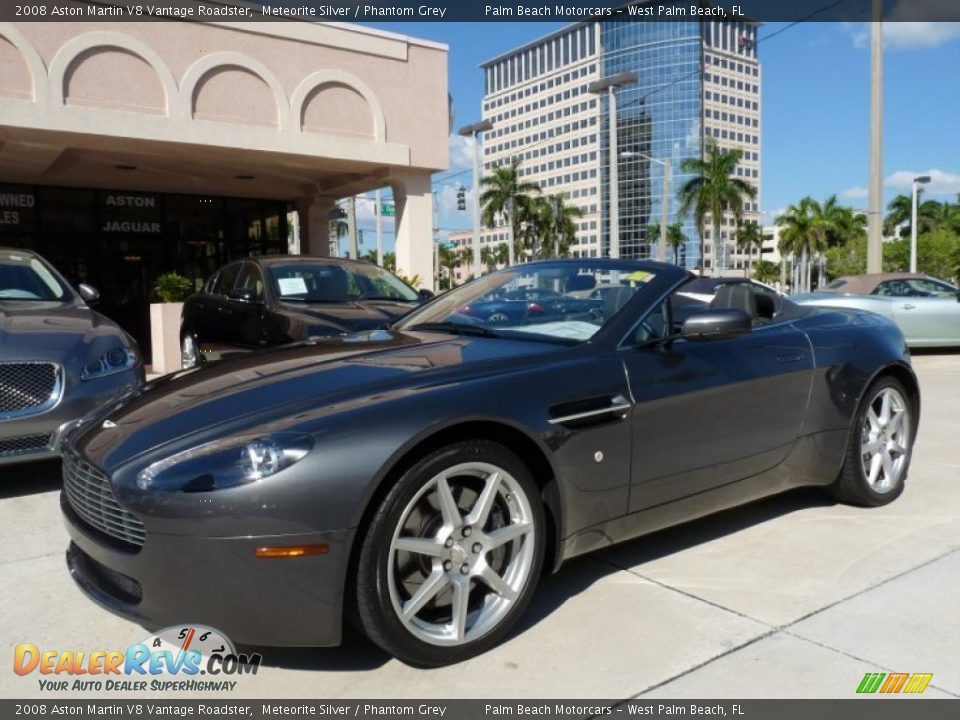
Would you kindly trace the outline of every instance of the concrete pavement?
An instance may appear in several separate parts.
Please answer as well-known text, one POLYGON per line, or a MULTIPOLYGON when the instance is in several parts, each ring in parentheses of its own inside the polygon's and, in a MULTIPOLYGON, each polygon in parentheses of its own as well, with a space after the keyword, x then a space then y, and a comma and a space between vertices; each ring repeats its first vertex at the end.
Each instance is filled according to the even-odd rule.
MULTIPOLYGON (((556 576, 545 578, 520 629, 503 646, 459 666, 429 671, 408 668, 353 635, 337 649, 262 650, 266 665, 255 677, 241 678, 236 697, 505 698, 678 698, 851 697, 866 672, 932 672, 933 680, 923 697, 960 696, 960 412, 960 353, 925 353, 914 358, 924 395, 921 426, 907 490, 893 505, 871 510, 831 504, 815 491, 804 490, 737 509, 573 561, 556 576)), ((144 630, 101 610, 77 591, 63 567, 66 536, 59 519, 57 463, 0 470, 0 638, 7 660, 0 661, 0 697, 40 696, 36 674, 23 679, 12 672, 13 645, 27 641, 46 648, 85 650, 123 648, 146 637, 144 630)))

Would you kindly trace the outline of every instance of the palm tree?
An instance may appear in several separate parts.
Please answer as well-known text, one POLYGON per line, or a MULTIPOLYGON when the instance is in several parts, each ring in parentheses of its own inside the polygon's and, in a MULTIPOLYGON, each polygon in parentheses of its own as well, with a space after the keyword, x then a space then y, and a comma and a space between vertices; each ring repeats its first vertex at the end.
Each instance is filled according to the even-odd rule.
POLYGON ((673 223, 667 227, 667 243, 672 248, 675 265, 680 265, 680 249, 685 246, 688 239, 683 232, 681 223, 673 223))
MULTIPOLYGON (((912 212, 912 200, 910 196, 900 194, 891 200, 887 206, 888 214, 884 220, 883 227, 884 235, 889 236, 893 235, 897 227, 905 223, 910 223, 912 212)), ((901 237, 909 233, 909 225, 907 225, 905 231, 901 231, 901 237)))
POLYGON ((480 256, 481 260, 481 264, 486 267, 487 272, 493 272, 498 264, 496 251, 491 246, 482 246, 480 256))
POLYGON ((364 253, 360 255, 358 259, 369 262, 375 264, 377 263, 377 254, 376 250, 369 250, 364 253))
POLYGON ((505 166, 499 165, 494 167, 491 175, 484 176, 481 180, 481 186, 485 188, 480 197, 482 209, 482 221, 488 227, 495 227, 496 216, 502 216, 509 230, 508 249, 509 264, 513 265, 515 261, 515 239, 519 234, 520 223, 530 208, 531 196, 541 191, 538 184, 520 180, 519 173, 519 161, 514 160, 505 166))
POLYGON ((395 253, 389 252, 391 253, 384 253, 383 258, 383 268, 392 272, 396 272, 396 257, 395 253))
POLYGON ((809 253, 816 242, 811 209, 812 198, 806 196, 797 204, 788 206, 776 219, 776 224, 781 228, 779 249, 782 254, 792 256, 793 260, 793 280, 791 284, 794 292, 809 292, 810 280, 810 269, 808 265, 809 253))
POLYGON ((752 272, 753 278, 760 282, 771 284, 776 283, 780 277, 780 269, 776 263, 766 260, 760 259, 754 267, 752 272))
POLYGON ((721 252, 720 223, 724 211, 732 211, 738 225, 742 218, 744 197, 752 199, 756 197, 756 189, 743 179, 732 176, 744 153, 740 149, 721 150, 714 140, 708 139, 704 158, 687 158, 681 162, 681 171, 695 176, 683 183, 678 193, 680 201, 679 213, 682 218, 693 211, 700 237, 700 276, 704 271, 704 232, 708 215, 712 222, 712 235, 719 256, 721 252))
POLYGON ((567 256, 570 245, 576 241, 576 225, 575 221, 583 216, 583 212, 578 206, 568 205, 562 195, 553 195, 546 199, 544 219, 546 232, 542 240, 542 249, 544 256, 557 258, 567 256))
POLYGON ((441 245, 437 250, 438 256, 438 282, 442 285, 445 278, 446 280, 446 289, 452 289, 454 284, 454 269, 462 265, 464 261, 463 254, 457 249, 450 249, 446 248, 441 245), (446 276, 444 277, 444 269, 446 269, 446 276))
POLYGON ((507 243, 500 243, 495 247, 494 254, 497 266, 509 266, 509 248, 507 243))
POLYGON ((736 234, 736 244, 739 251, 747 253, 747 262, 746 277, 751 274, 753 266, 753 249, 756 248, 762 252, 763 240, 762 230, 756 221, 748 220, 738 227, 736 234))
POLYGON ((337 254, 339 257, 340 251, 340 241, 348 235, 349 230, 349 226, 346 220, 341 218, 329 220, 329 236, 333 238, 337 244, 337 254))

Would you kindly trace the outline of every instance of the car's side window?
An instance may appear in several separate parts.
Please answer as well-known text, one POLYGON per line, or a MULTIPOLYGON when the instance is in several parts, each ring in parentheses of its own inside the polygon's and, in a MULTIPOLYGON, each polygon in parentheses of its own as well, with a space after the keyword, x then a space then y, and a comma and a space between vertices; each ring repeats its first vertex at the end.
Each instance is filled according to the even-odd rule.
POLYGON ((252 263, 245 263, 237 281, 236 287, 250 289, 254 291, 258 300, 264 300, 264 284, 263 277, 258 267, 252 263))
POLYGON ((221 270, 217 277, 216 282, 212 290, 213 294, 226 296, 233 288, 241 267, 239 263, 229 265, 221 270))

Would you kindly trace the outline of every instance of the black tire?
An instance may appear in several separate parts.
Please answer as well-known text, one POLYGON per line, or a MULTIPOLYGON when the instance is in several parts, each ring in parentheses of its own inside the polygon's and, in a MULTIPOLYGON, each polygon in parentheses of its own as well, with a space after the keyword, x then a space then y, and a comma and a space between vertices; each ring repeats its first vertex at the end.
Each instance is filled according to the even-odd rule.
MULTIPOLYGON (((406 470, 384 498, 363 535, 356 570, 356 613, 361 629, 370 640, 394 656, 411 665, 422 667, 435 667, 459 662, 484 652, 501 642, 528 606, 538 582, 543 561, 545 520, 538 488, 529 470, 516 454, 501 444, 484 440, 460 441, 431 453, 406 470), (506 471, 525 496, 533 529, 520 540, 509 542, 517 544, 531 564, 513 598, 497 622, 474 639, 451 645, 435 644, 418 637, 402 623, 391 599, 390 573, 395 572, 391 544, 402 523, 407 521, 410 505, 435 496, 423 494, 442 471, 464 463, 485 463, 506 471), (526 542, 532 542, 532 554, 526 549, 526 542)), ((468 598, 485 594, 488 599, 492 591, 470 576, 468 598)), ((461 489, 457 505, 464 518, 474 509, 464 500, 465 490, 461 489)), ((491 522, 486 522, 471 539, 488 538, 486 531, 491 522)), ((429 558, 433 572, 440 572, 438 565, 446 560, 429 558)), ((423 606, 426 611, 443 596, 439 594, 423 606)), ((495 550, 482 552, 484 565, 495 550)), ((508 554, 516 552, 510 543, 508 554)), ((496 502, 508 502, 498 496, 496 502)), ((425 529, 421 537, 428 537, 425 529)), ((515 492, 505 497, 515 497, 515 492)), ((472 541, 461 539, 464 544, 472 541)))
POLYGON ((891 376, 881 376, 865 392, 855 415, 848 439, 844 464, 839 476, 826 490, 838 501, 858 506, 875 507, 890 503, 902 494, 908 473, 917 427, 916 408, 911 396, 900 381, 891 376), (887 489, 878 492, 869 481, 862 454, 862 440, 867 414, 888 388, 894 391, 903 401, 907 413, 906 422, 907 433, 902 465, 895 482, 887 489))

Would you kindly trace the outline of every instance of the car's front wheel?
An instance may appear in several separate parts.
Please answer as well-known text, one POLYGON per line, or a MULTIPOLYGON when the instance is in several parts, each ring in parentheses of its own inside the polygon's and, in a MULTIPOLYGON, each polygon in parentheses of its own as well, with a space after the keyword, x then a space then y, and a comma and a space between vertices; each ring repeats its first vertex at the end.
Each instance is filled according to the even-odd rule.
POLYGON ((543 563, 544 516, 535 481, 522 461, 507 447, 488 441, 467 441, 436 450, 407 470, 381 503, 362 542, 357 569, 357 611, 364 632, 386 651, 415 666, 437 666, 458 662, 485 651, 502 640, 530 601, 543 563))
POLYGON ((916 424, 913 405, 906 390, 897 379, 887 376, 879 379, 867 390, 855 416, 848 444, 846 460, 840 475, 831 488, 835 497, 842 501, 865 506, 879 506, 891 502, 902 493, 911 458, 916 424))

